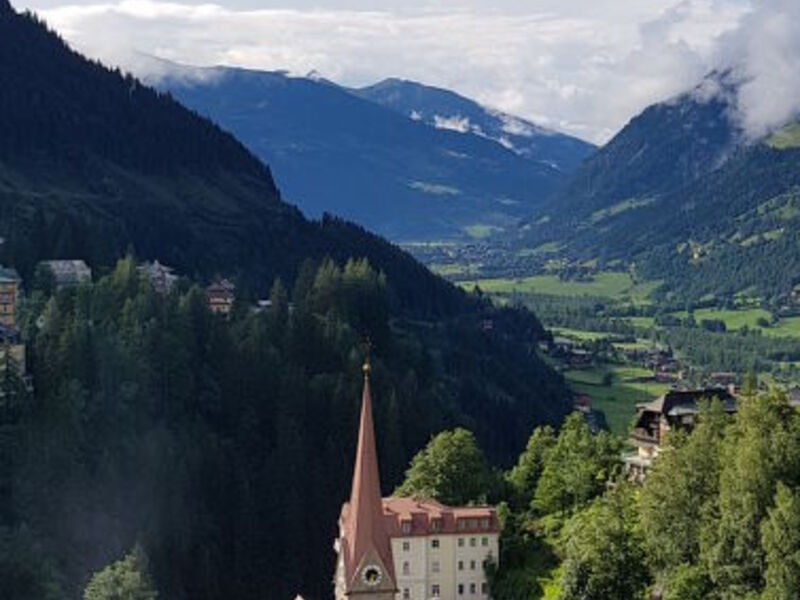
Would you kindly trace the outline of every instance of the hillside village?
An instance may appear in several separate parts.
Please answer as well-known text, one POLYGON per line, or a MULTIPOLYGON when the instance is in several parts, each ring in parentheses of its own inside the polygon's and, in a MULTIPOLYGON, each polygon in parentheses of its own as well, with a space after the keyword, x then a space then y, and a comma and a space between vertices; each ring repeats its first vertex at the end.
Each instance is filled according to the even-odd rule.
MULTIPOLYGON (((20 382, 28 393, 32 393, 34 384, 32 376, 27 372, 27 360, 26 343, 21 332, 18 320, 20 305, 25 301, 25 289, 22 278, 14 268, 0 266, 0 353, 0 370, 8 388, 11 380, 20 382)), ((34 277, 37 289, 50 293, 92 282, 92 270, 82 259, 48 260, 39 263, 34 277)), ((207 306, 211 313, 226 316, 230 314, 235 300, 235 285, 225 278, 214 281, 206 287, 207 306)), ((162 296, 168 294, 180 277, 173 269, 157 261, 140 263, 137 268, 141 275, 149 281, 156 293, 162 296)), ((259 310, 269 305, 269 300, 261 301, 253 310, 259 310)), ((45 324, 44 316, 40 315, 36 324, 40 330, 45 324)))
MULTIPOLYGON (((347 590, 366 589, 390 600, 424 600, 428 598, 503 598, 504 581, 519 568, 509 537, 516 528, 501 520, 509 500, 502 500, 488 476, 478 484, 483 503, 447 504, 436 499, 433 489, 413 488, 412 496, 397 495, 381 499, 376 452, 371 410, 370 367, 365 366, 361 421, 351 499, 343 506, 339 524, 337 598, 347 597, 347 590)), ((737 385, 742 379, 733 373, 712 373, 701 387, 692 387, 681 361, 670 348, 617 347, 606 342, 584 341, 552 334, 539 341, 535 348, 556 369, 568 374, 593 371, 599 365, 617 362, 637 366, 645 383, 664 385, 664 393, 652 401, 636 403, 635 415, 623 439, 607 434, 605 415, 596 408, 593 396, 583 388, 573 389, 573 416, 558 437, 564 436, 564 452, 580 454, 582 461, 600 460, 603 476, 593 483, 587 499, 624 481, 646 488, 658 458, 677 435, 689 436, 706 417, 710 400, 716 401, 723 415, 736 415, 743 398, 737 385), (587 436, 581 441, 568 436, 587 436)), ((6 378, 3 394, 13 391, 10 380, 22 381, 30 394, 36 385, 25 369, 26 345, 19 332, 18 319, 26 301, 23 282, 14 269, 0 270, 6 378)), ((44 261, 38 266, 31 287, 57 293, 92 284, 93 272, 83 260, 44 261)), ((180 273, 158 261, 137 263, 134 274, 159 296, 167 297, 182 283, 180 273)), ((229 280, 220 277, 203 288, 206 312, 221 318, 221 324, 231 319, 236 301, 236 286, 229 280)), ((534 489, 524 482, 531 505, 544 514, 559 514, 558 507, 586 501, 562 496, 572 484, 558 480, 556 496, 546 501, 546 467, 534 489)), ((248 308, 253 315, 272 310, 272 300, 259 300, 248 308)), ((487 319, 475 325, 486 336, 493 336, 493 319, 487 319)), ((787 397, 790 408, 800 408, 800 390, 792 390, 787 397)), ((548 460, 557 461, 555 448, 563 442, 548 438, 548 460)), ((556 540, 545 538, 548 549, 555 553, 556 540)), ((530 440, 554 434, 536 431, 530 440)), ((552 574, 542 576, 553 578, 550 585, 556 585, 558 577, 552 574)), ((40 329, 46 325, 41 316, 35 326, 40 329)), ((515 482, 513 469, 506 477, 515 482)), ((430 444, 419 455, 432 451, 430 444)), ((753 390, 746 389, 744 402, 753 390)))

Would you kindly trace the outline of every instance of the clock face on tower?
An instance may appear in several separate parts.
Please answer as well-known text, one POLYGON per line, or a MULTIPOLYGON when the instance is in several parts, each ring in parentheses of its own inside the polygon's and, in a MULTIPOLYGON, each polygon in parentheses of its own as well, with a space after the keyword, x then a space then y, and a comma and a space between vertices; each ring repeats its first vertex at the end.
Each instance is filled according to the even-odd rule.
POLYGON ((362 571, 362 579, 364 583, 370 586, 376 586, 380 583, 382 579, 382 575, 381 571, 379 567, 375 565, 369 565, 362 571))

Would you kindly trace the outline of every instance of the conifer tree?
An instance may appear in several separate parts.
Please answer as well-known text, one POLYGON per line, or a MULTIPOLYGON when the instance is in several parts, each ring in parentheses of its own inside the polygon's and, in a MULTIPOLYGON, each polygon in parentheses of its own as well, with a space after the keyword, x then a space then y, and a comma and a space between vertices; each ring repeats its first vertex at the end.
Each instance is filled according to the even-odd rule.
POLYGON ((800 597, 800 497, 780 481, 778 482, 773 507, 768 510, 768 514, 761 526, 761 539, 766 561, 766 568, 764 576, 765 586, 761 600, 782 600, 800 597))

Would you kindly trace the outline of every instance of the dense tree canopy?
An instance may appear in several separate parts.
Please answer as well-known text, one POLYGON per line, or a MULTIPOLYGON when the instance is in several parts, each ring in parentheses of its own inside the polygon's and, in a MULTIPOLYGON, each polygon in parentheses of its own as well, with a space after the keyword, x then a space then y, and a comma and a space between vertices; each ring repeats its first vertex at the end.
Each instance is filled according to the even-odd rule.
POLYGON ((630 486, 619 484, 598 499, 587 509, 579 513, 567 524, 565 532, 564 570, 560 600, 629 600, 644 599, 648 578, 634 494, 630 486))
POLYGON ((488 495, 495 487, 492 481, 493 475, 484 456, 471 432, 460 428, 455 430, 439 433, 412 460, 404 482, 395 490, 398 495, 437 499, 445 505, 458 506, 481 501, 485 503, 488 495))
MULTIPOLYGON (((510 464, 533 424, 555 421, 564 410, 563 385, 527 351, 537 340, 527 318, 512 311, 490 312, 496 325, 489 335, 480 328, 480 314, 423 324, 390 318, 390 289, 384 275, 364 261, 306 263, 289 291, 278 279, 272 285, 270 306, 261 312, 239 299, 229 319, 209 313, 204 290, 183 279, 167 296, 160 296, 129 257, 98 282, 48 294, 32 286, 20 311, 36 393, 0 405, 0 450, 12 460, 0 462, 0 572, 9 577, 3 591, 10 600, 76 597, 90 575, 121 556, 138 540, 149 557, 154 586, 168 599, 262 598, 265 588, 277 597, 328 595, 334 557, 329 548, 351 476, 360 398, 362 343, 367 335, 374 340, 373 392, 383 487, 387 492, 399 484, 410 457, 440 431, 464 425, 474 427, 474 436, 462 430, 452 434, 489 473, 478 442, 497 463, 510 464)), ((474 500, 486 493, 476 485, 470 495, 446 500, 474 500)), ((459 472, 466 482, 477 472, 459 472)))
POLYGON ((592 434, 581 413, 572 413, 561 427, 556 443, 545 453, 544 466, 537 484, 531 505, 542 514, 568 511, 576 508, 587 502, 600 493, 619 465, 619 442, 605 431, 597 435, 592 434))

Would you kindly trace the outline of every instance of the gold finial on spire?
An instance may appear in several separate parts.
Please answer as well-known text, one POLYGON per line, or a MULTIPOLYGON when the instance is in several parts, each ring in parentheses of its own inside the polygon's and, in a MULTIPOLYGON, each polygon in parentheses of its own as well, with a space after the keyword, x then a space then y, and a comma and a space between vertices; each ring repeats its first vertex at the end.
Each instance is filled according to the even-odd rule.
POLYGON ((369 376, 371 371, 370 354, 372 345, 370 339, 367 337, 363 343, 364 355, 365 355, 364 362, 362 368, 365 377, 369 376))

